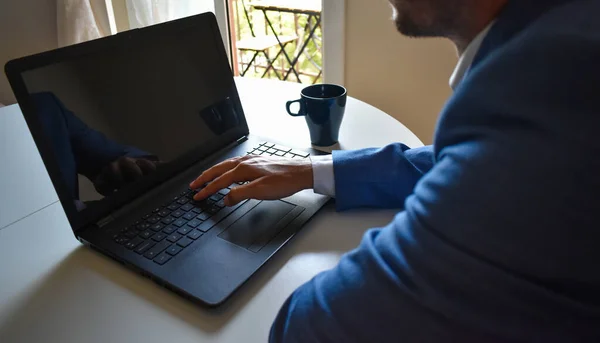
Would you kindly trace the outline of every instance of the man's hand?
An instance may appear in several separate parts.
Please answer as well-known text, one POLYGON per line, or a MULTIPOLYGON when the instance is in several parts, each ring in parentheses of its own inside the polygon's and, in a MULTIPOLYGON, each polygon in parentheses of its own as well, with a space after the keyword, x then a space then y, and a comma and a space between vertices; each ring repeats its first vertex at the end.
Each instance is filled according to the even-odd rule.
POLYGON ((157 167, 157 163, 148 159, 142 158, 121 157, 103 168, 99 175, 95 179, 93 183, 97 191, 102 195, 107 196, 118 190, 127 184, 134 182, 155 171, 157 167))
POLYGON ((197 179, 190 184, 190 188, 197 189, 206 184, 208 185, 195 195, 194 200, 202 200, 234 183, 248 181, 250 183, 233 188, 223 201, 228 206, 232 206, 246 199, 271 200, 280 199, 294 194, 302 190, 313 188, 313 176, 311 160, 305 159, 292 159, 277 157, 268 157, 250 155, 227 160, 202 173, 197 179))

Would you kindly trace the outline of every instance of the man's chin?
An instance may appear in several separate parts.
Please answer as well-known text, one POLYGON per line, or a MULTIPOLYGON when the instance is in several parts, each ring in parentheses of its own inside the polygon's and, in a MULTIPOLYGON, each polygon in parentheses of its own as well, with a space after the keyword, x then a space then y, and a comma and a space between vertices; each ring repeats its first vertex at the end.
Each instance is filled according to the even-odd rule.
POLYGON ((393 19, 397 31, 403 35, 410 37, 417 38, 422 36, 413 24, 413 23, 409 22, 403 18, 398 16, 394 16, 393 19))
POLYGON ((407 15, 403 15, 395 10, 393 17, 393 21, 398 32, 405 36, 413 38, 417 38, 434 37, 439 36, 430 32, 419 25, 407 15))
POLYGON ((398 32, 406 36, 413 37, 419 37, 418 33, 416 32, 414 23, 410 22, 410 20, 407 20, 406 15, 401 14, 395 6, 391 4, 390 6, 392 10, 392 19, 395 25, 398 32))

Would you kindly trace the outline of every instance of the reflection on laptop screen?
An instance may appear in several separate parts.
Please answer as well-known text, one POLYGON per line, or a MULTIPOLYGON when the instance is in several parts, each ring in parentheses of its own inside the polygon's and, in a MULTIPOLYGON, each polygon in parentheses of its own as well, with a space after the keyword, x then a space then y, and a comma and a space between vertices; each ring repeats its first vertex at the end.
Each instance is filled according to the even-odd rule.
POLYGON ((216 38, 207 22, 181 31, 180 33, 133 39, 130 44, 122 44, 25 72, 23 78, 38 117, 52 149, 64 180, 78 209, 82 210, 94 202, 113 195, 128 186, 151 175, 171 162, 240 124, 242 114, 236 96, 232 91, 232 82, 226 58, 217 48, 216 38))

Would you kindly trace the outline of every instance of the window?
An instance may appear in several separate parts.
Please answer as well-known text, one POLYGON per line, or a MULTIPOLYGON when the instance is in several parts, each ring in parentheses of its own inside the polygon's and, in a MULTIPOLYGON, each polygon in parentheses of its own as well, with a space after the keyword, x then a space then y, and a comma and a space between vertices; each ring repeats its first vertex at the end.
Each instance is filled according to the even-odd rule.
POLYGON ((209 11, 215 13, 225 45, 230 56, 233 72, 239 76, 274 78, 293 82, 312 83, 321 82, 344 83, 344 40, 345 0, 104 0, 104 7, 97 1, 88 0, 63 5, 59 5, 59 31, 62 26, 67 33, 64 45, 71 44, 105 35, 173 20, 209 11))

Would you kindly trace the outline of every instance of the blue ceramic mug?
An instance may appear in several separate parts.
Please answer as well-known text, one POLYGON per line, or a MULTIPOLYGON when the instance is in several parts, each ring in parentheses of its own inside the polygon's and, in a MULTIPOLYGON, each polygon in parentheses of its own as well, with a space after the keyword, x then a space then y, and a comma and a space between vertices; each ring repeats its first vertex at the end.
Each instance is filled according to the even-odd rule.
POLYGON ((331 146, 338 142, 340 128, 345 110, 347 98, 347 92, 345 88, 341 86, 332 84, 318 84, 304 88, 301 93, 301 99, 287 102, 286 107, 289 114, 293 116, 304 116, 308 125, 312 144, 318 146, 331 146), (300 106, 298 113, 293 113, 291 109, 291 104, 298 102, 300 106))

